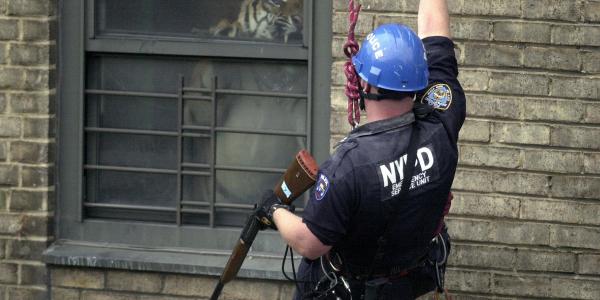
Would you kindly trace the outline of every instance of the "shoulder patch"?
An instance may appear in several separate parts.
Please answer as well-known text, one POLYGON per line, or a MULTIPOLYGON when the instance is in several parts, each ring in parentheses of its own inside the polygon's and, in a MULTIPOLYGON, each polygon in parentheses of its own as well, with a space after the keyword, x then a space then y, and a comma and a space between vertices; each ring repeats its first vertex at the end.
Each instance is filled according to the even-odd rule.
POLYGON ((430 87, 421 99, 421 103, 427 103, 435 109, 444 111, 448 109, 451 105, 452 101, 452 91, 450 87, 446 84, 439 83, 430 87))
POLYGON ((315 193, 315 199, 319 201, 323 199, 327 192, 330 184, 328 178, 323 173, 319 174, 319 178, 316 184, 315 193))

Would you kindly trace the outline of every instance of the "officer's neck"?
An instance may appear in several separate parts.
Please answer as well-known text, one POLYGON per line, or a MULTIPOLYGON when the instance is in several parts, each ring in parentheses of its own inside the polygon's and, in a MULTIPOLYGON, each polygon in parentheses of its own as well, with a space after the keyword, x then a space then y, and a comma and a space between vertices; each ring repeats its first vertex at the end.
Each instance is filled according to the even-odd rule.
POLYGON ((391 118, 397 117, 409 112, 413 109, 413 100, 411 97, 407 97, 406 99, 400 100, 385 99, 376 101, 374 100, 365 99, 365 105, 367 116, 367 122, 373 122, 391 118))

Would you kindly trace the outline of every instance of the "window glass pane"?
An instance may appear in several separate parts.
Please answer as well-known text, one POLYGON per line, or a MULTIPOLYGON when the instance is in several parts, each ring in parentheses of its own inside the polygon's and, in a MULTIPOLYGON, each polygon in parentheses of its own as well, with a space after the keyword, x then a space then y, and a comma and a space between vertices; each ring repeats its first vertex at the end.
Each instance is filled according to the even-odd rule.
POLYGON ((126 55, 121 56, 111 55, 101 55, 93 54, 88 58, 87 83, 87 89, 96 89, 126 91, 169 93, 176 95, 179 85, 179 74, 190 74, 193 68, 193 61, 185 59, 126 55))
POLYGON ((231 60, 205 60, 197 63, 194 67, 193 81, 189 84, 196 87, 198 79, 203 79, 198 83, 202 86, 209 86, 210 81, 206 79, 207 75, 218 77, 218 87, 224 89, 231 89, 255 91, 280 92, 306 94, 307 90, 308 70, 305 62, 293 62, 261 61, 247 62, 231 60))
POLYGON ((218 98, 217 109, 217 126, 232 128, 247 129, 268 130, 289 131, 299 133, 305 133, 306 129, 306 99, 241 96, 225 95, 218 98))
POLYGON ((171 207, 175 207, 176 185, 176 175, 133 172, 110 171, 98 170, 89 170, 86 172, 87 186, 87 193, 86 202, 110 204, 157 206, 163 207, 167 206, 171 207))
POLYGON ((218 226, 232 226, 243 227, 247 220, 250 210, 245 210, 222 208, 217 208, 215 215, 215 224, 218 226))
POLYGON ((299 149, 306 148, 307 142, 306 134, 308 77, 306 62, 253 60, 186 58, 162 56, 92 54, 88 56, 85 117, 86 131, 86 215, 98 217, 109 215, 130 220, 171 222, 178 201, 182 201, 182 224, 213 225, 225 226, 242 224, 250 209, 235 207, 240 204, 250 205, 256 202, 264 190, 272 188, 281 175, 261 171, 260 168, 285 169, 299 149), (144 209, 135 206, 156 207, 148 217, 139 215, 144 209), (156 169, 167 174, 150 173, 158 170, 124 170, 123 168, 145 168, 156 169), (213 201, 220 205, 234 204, 227 207, 216 207, 214 216, 210 208, 213 201), (239 133, 246 130, 263 131, 263 133, 239 133), (270 93, 275 95, 247 95, 247 93, 270 93), (211 172, 213 164, 217 167, 215 179, 211 172), (237 169, 258 168, 254 171, 234 171, 237 169), (181 135, 181 153, 178 152, 179 136, 181 135), (177 188, 181 189, 181 199, 177 199, 177 188), (128 207, 114 207, 105 205, 128 205, 128 207), (180 176, 175 173, 179 168, 183 171, 180 176), (165 206, 171 207, 169 211, 162 211, 165 206), (218 167, 231 168, 235 170, 223 170, 218 167), (114 169, 97 170, 108 166, 114 169), (216 76, 217 90, 213 89, 216 76))
MULTIPOLYGON (((212 188, 210 186, 211 181, 210 177, 204 176, 198 176, 184 175, 183 178, 183 189, 182 195, 183 201, 188 202, 200 202, 207 203, 211 201, 211 192, 212 188)), ((207 209, 206 205, 202 204, 202 207, 194 207, 197 208, 202 208, 207 209)))
POLYGON ((86 109, 86 126, 93 127, 128 129, 156 130, 165 131, 175 131, 177 128, 177 109, 176 100, 141 97, 94 95, 88 95, 86 109))
POLYGON ((265 190, 273 188, 282 174, 260 173, 256 172, 234 171, 228 171, 222 170, 217 172, 216 197, 216 203, 225 203, 246 204, 251 205, 255 203, 259 200, 265 190))
POLYGON ((217 136, 217 147, 216 160, 218 165, 253 167, 287 168, 292 159, 299 150, 306 147, 305 138, 301 137, 280 136, 253 134, 225 133, 219 133, 217 136))
POLYGON ((87 218, 97 218, 117 220, 123 220, 144 221, 149 222, 172 223, 176 222, 176 213, 174 209, 171 211, 163 211, 127 208, 119 207, 88 207, 85 213, 87 218))
POLYGON ((206 101, 190 100, 184 100, 184 108, 183 123, 187 125, 206 126, 210 126, 212 122, 212 115, 213 115, 211 103, 206 101))
POLYGON ((95 22, 97 34, 118 34, 188 38, 256 41, 264 42, 295 44, 302 44, 303 12, 303 0, 167 0, 97 0, 95 22))
POLYGON ((207 213, 188 213, 184 211, 182 214, 182 223, 188 225, 193 225, 206 226, 210 224, 210 215, 207 213))
POLYGON ((152 168, 174 170, 177 168, 176 144, 176 137, 171 137, 147 135, 118 134, 100 133, 88 133, 88 143, 86 159, 86 164, 114 166, 152 168))
POLYGON ((183 138, 183 162, 187 163, 206 164, 210 163, 211 151, 210 145, 211 147, 210 139, 204 138, 183 138))
MULTIPOLYGON (((87 78, 87 89, 167 93, 177 95, 180 87, 179 76, 184 76, 186 87, 203 88, 210 88, 216 75, 219 89, 241 90, 303 94, 307 93, 308 70, 306 62, 276 61, 262 60, 216 59, 201 59, 155 56, 119 55, 103 55, 96 54, 90 55, 87 78)), ((185 100, 191 105, 200 106, 195 110, 210 109, 202 101, 185 100)))

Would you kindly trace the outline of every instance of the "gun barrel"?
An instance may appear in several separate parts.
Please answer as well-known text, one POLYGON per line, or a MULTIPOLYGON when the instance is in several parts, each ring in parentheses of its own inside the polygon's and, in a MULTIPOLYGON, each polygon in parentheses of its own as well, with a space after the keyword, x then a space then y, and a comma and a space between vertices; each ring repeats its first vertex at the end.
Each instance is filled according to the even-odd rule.
POLYGON ((224 286, 224 284, 223 283, 219 281, 217 285, 213 291, 212 296, 211 294, 210 300, 218 300, 218 298, 220 295, 224 286))
POLYGON ((237 243, 232 251, 232 253, 228 260, 228 261, 220 278, 220 283, 225 284, 234 279, 239 271, 256 236, 260 228, 260 222, 252 215, 249 217, 237 243))

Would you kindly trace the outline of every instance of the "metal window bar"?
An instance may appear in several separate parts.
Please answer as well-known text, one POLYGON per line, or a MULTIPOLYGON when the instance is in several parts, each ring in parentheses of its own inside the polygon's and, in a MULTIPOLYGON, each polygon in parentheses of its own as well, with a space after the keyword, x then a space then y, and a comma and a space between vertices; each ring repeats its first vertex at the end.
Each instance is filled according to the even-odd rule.
POLYGON ((177 174, 177 170, 165 169, 152 168, 130 167, 116 166, 100 165, 96 165, 86 164, 83 166, 84 170, 97 170, 116 171, 127 172, 140 173, 163 174, 171 174, 169 175, 177 174))
MULTIPOLYGON (((125 134, 140 135, 166 136, 169 137, 178 137, 179 135, 177 131, 163 131, 149 130, 127 129, 118 128, 96 127, 84 127, 85 132, 100 133, 125 134)), ((183 137, 202 138, 210 138, 210 134, 195 133, 184 132, 181 134, 183 137)))
MULTIPOLYGON (((111 171, 128 172, 137 173, 160 174, 165 174, 174 175, 178 174, 178 169, 172 169, 147 168, 135 167, 114 166, 106 165, 99 165, 87 164, 83 166, 85 170, 100 170, 111 171)), ((285 172, 285 169, 273 168, 249 167, 219 165, 214 165, 214 170, 241 171, 249 172, 272 173, 281 173, 285 172)), ((183 170, 181 174, 185 175, 208 176, 213 172, 203 172, 183 170)), ((197 168, 206 168, 205 166, 199 167, 197 168)))
POLYGON ((182 162, 182 167, 187 168, 210 168, 210 164, 191 163, 184 162, 183 164, 182 162))
MULTIPOLYGON (((179 136, 197 138, 211 138, 210 134, 183 132, 181 134, 176 131, 165 131, 151 130, 129 129, 116 128, 98 127, 86 127, 83 129, 87 132, 104 133, 122 134, 145 135, 164 136, 177 137, 179 136)), ((272 135, 286 136, 307 137, 307 134, 303 132, 269 130, 257 130, 236 128, 220 127, 213 128, 216 132, 235 133, 255 134, 272 135)), ((186 125, 182 126, 182 130, 211 130, 212 128, 208 126, 203 126, 186 125)))
POLYGON ((203 176, 211 176, 211 174, 210 172, 194 171, 190 171, 182 170, 181 173, 183 175, 203 176))
MULTIPOLYGON (((215 88, 215 91, 217 94, 232 95, 257 96, 270 97, 295 98, 299 98, 303 99, 307 98, 307 94, 293 93, 276 92, 256 91, 241 90, 231 89, 219 89, 215 88)), ((207 93, 212 92, 210 89, 202 88, 184 88, 184 92, 203 93, 207 93)))
POLYGON ((210 206, 210 203, 205 201, 187 201, 185 200, 181 202, 183 204, 181 205, 190 206, 210 206))
POLYGON ((86 132, 99 133, 127 134, 140 135, 144 135, 167 136, 178 136, 178 133, 173 131, 163 131, 149 130, 127 129, 116 128, 96 127, 85 127, 84 129, 86 132))
POLYGON ((210 193, 211 197, 209 200, 209 208, 210 212, 209 217, 209 227, 215 227, 215 218, 216 210, 215 206, 216 202, 216 139, 216 130, 215 130, 217 122, 216 120, 217 112, 217 104, 216 102, 218 82, 218 79, 215 75, 212 79, 211 90, 211 106, 212 114, 210 134, 211 134, 211 152, 210 159, 211 171, 210 193))
MULTIPOLYGON (((93 89, 86 89, 85 94, 96 95, 129 96, 132 97, 146 97, 166 99, 178 99, 178 94, 161 93, 130 91, 111 90, 93 89)), ((215 87, 214 92, 217 94, 251 96, 274 97, 304 99, 308 98, 308 94, 276 92, 255 91, 228 89, 216 89, 215 87)), ((198 88, 183 88, 183 92, 202 93, 212 93, 214 89, 198 88)), ((191 100, 200 100, 211 101, 211 96, 187 95, 184 94, 183 98, 191 100)))
POLYGON ((179 227, 181 224, 181 206, 183 183, 182 173, 183 153, 183 135, 182 137, 183 129, 183 93, 184 79, 183 75, 179 75, 178 95, 177 110, 177 166, 176 193, 176 223, 179 227))
POLYGON ((128 91, 109 90, 93 89, 86 89, 85 92, 86 94, 95 95, 101 95, 120 96, 143 97, 157 98, 166 99, 177 99, 179 94, 157 93, 146 92, 128 91))
POLYGON ((181 212, 185 213, 202 214, 206 214, 210 215, 211 213, 211 211, 207 209, 195 209, 187 208, 183 208, 182 207, 181 212))
POLYGON ((99 208, 110 208, 114 209, 133 210, 151 211, 170 212, 175 212, 177 208, 162 206, 135 205, 114 204, 100 203, 84 203, 84 207, 99 208))
POLYGON ((146 97, 169 100, 177 100, 178 110, 177 131, 171 131, 111 128, 89 126, 84 128, 85 133, 101 133, 147 135, 177 137, 177 169, 167 169, 115 166, 92 164, 84 164, 84 170, 103 170, 142 173, 168 174, 177 176, 176 200, 177 207, 165 209, 161 207, 134 205, 106 204, 83 202, 85 208, 108 208, 156 211, 172 211, 177 214, 176 218, 178 227, 182 225, 182 212, 209 214, 209 226, 214 227, 216 208, 251 209, 253 205, 224 203, 217 203, 215 190, 216 186, 216 172, 219 170, 270 173, 283 173, 286 169, 276 168, 253 167, 222 165, 216 165, 216 134, 220 132, 305 137, 309 149, 311 144, 309 137, 311 116, 310 110, 312 106, 310 94, 311 85, 309 79, 309 93, 307 94, 217 89, 217 77, 214 77, 210 88, 195 88, 185 87, 184 77, 180 76, 177 94, 93 89, 86 89, 85 93, 89 95, 125 96, 130 97, 146 97), (305 132, 245 129, 221 127, 216 126, 217 105, 216 98, 217 94, 307 99, 307 127, 305 132), (183 181, 183 175, 202 176, 210 177, 211 196, 208 202, 185 201, 182 197, 183 181), (211 126, 183 125, 183 106, 185 100, 200 101, 211 101, 212 117, 211 126), (208 164, 191 163, 183 161, 183 137, 202 138, 210 139, 211 147, 211 152, 208 164), (182 208, 183 205, 209 207, 206 209, 194 209, 182 208), (210 169, 207 171, 192 171, 185 168, 210 169), (208 131, 209 133, 184 132, 188 130, 199 131, 208 131), (185 93, 202 93, 211 95, 190 95, 185 93))
MULTIPOLYGON (((134 205, 123 204, 109 203, 94 203, 86 202, 83 207, 98 208, 120 209, 127 210, 153 211, 166 212, 176 212, 177 208, 165 206, 134 205)), ((252 209, 254 205, 245 204, 223 203, 216 203, 215 206, 220 208, 239 209, 252 209)), ((189 206, 204 207, 208 206, 210 207, 210 203, 206 202, 200 202, 182 201, 182 205, 189 206)), ((207 209, 189 208, 183 208, 182 206, 181 211, 188 212, 191 210, 202 210, 203 212, 210 213, 210 208, 207 209)), ((297 208, 301 210, 301 208, 297 208)))

